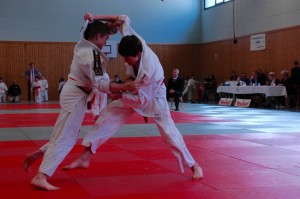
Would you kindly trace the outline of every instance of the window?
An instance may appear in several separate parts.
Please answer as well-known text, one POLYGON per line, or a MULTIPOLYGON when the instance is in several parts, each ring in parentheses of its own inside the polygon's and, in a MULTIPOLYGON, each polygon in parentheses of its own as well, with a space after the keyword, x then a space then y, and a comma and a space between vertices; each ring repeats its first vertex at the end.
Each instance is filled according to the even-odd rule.
POLYGON ((228 2, 233 1, 234 0, 204 0, 204 9, 206 9, 214 7, 228 2))

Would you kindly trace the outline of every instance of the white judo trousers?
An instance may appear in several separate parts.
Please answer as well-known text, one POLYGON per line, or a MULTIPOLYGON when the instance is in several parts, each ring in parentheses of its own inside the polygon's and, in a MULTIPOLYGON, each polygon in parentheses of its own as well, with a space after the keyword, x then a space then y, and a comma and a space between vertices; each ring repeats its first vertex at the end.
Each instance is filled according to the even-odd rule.
MULTIPOLYGON (((109 104, 106 109, 102 111, 97 121, 84 138, 82 144, 87 147, 91 147, 91 152, 96 153, 97 148, 114 135, 117 131, 136 111, 129 107, 124 106, 121 100, 116 100, 109 104)), ((162 137, 177 159, 180 167, 181 171, 184 172, 184 164, 191 168, 195 163, 195 161, 190 153, 187 148, 185 144, 182 136, 176 127, 171 117, 169 107, 166 98, 156 98, 159 105, 162 109, 159 117, 154 117, 155 122, 157 126, 162 137)))
POLYGON ((80 133, 80 128, 85 114, 86 108, 86 98, 82 98, 76 105, 76 106, 72 112, 69 112, 63 109, 62 108, 57 120, 50 139, 49 142, 40 148, 44 153, 44 157, 39 169, 39 172, 46 174, 48 176, 52 176, 55 171, 59 165, 75 145, 80 133))
MULTIPOLYGON (((107 64, 106 63, 107 59, 97 46, 84 39, 83 34, 88 24, 87 20, 81 32, 81 40, 75 45, 74 54, 69 75, 68 80, 65 84, 60 96, 61 111, 55 125, 49 142, 39 149, 44 152, 44 156, 38 172, 44 173, 49 176, 52 176, 56 169, 73 147, 75 145, 80 133, 80 129, 85 113, 88 99, 94 95, 93 91, 90 96, 77 87, 80 86, 86 88, 94 89, 93 86, 95 82, 95 74, 93 69, 94 65, 94 58, 93 51, 97 51, 101 57, 101 67, 107 64)), ((109 82, 103 76, 104 85, 108 88, 109 82)), ((101 77, 97 78, 101 81, 101 77)))

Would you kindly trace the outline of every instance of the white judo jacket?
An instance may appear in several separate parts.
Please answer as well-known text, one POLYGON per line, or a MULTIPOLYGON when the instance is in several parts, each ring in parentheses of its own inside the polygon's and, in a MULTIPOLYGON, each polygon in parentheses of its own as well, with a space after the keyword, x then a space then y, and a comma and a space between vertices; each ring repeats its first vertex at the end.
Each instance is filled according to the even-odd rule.
POLYGON ((101 67, 104 75, 106 68, 106 64, 108 59, 104 53, 95 45, 88 41, 84 37, 84 33, 88 25, 88 21, 86 21, 81 31, 81 38, 79 42, 75 46, 73 59, 68 77, 68 80, 64 86, 60 98, 60 102, 61 108, 68 112, 72 112, 76 105, 82 98, 86 98, 87 101, 91 100, 95 93, 97 84, 99 85, 99 90, 108 93, 109 91, 109 81, 106 77, 101 78, 96 82, 94 69, 94 56, 93 51, 97 52, 101 58, 101 67), (76 86, 80 86, 91 90, 90 96, 84 93, 76 86))
MULTIPOLYGON (((121 19, 125 21, 124 22, 120 29, 122 36, 131 35, 137 36, 142 43, 143 47, 143 51, 141 57, 139 69, 136 79, 137 80, 143 79, 144 81, 143 86, 140 87, 136 96, 130 93, 123 93, 122 98, 123 103, 128 106, 134 108, 135 111, 142 115, 146 117, 159 117, 161 111, 166 111, 164 107, 160 107, 157 102, 160 98, 166 98, 166 88, 163 82, 164 80, 164 72, 161 64, 156 54, 149 48, 144 39, 135 32, 130 26, 130 20, 127 16, 123 15, 121 19)), ((128 71, 130 76, 135 76, 133 72, 132 66, 126 66, 130 67, 128 71)))

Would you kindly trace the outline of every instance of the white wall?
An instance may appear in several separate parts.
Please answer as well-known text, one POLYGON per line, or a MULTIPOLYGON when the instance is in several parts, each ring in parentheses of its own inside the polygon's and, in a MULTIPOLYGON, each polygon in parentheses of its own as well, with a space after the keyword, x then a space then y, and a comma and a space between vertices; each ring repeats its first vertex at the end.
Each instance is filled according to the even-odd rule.
POLYGON ((83 23, 83 14, 88 11, 95 14, 127 14, 131 19, 133 28, 144 37, 147 42, 152 43, 200 43, 200 10, 200 0, 129 0, 0 0, 0 40, 17 41, 53 41, 72 42, 78 40, 80 29, 83 23))
MULTIPOLYGON (((236 35, 239 36, 249 35, 262 32, 284 28, 297 25, 300 25, 300 0, 235 0, 236 29, 236 35)), ((232 2, 202 11, 202 25, 201 42, 203 43, 220 40, 233 38, 233 2, 232 2)))

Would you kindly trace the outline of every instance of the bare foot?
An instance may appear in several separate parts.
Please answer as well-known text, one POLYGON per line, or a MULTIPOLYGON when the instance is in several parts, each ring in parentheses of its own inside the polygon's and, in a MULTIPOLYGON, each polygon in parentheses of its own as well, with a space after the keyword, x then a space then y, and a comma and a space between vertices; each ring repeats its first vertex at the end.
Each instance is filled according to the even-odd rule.
POLYGON ((193 179, 195 180, 199 180, 203 178, 203 172, 200 166, 196 163, 191 167, 191 169, 193 173, 193 179))
POLYGON ((46 176, 42 173, 38 173, 31 181, 31 185, 37 188, 49 191, 55 191, 60 189, 60 187, 56 187, 47 182, 46 176))
POLYGON ((85 160, 80 157, 80 158, 76 160, 70 164, 65 166, 66 167, 61 168, 64 170, 80 169, 85 169, 89 167, 89 160, 85 160))
POLYGON ((64 168, 63 166, 63 170, 81 169, 85 169, 89 167, 90 161, 92 154, 90 147, 86 147, 84 152, 83 152, 79 158, 70 164, 65 166, 64 168))
POLYGON ((26 154, 25 159, 23 161, 23 169, 27 172, 28 172, 30 167, 39 157, 43 156, 43 152, 40 150, 39 150, 26 154))

